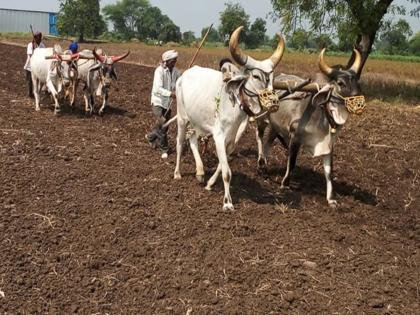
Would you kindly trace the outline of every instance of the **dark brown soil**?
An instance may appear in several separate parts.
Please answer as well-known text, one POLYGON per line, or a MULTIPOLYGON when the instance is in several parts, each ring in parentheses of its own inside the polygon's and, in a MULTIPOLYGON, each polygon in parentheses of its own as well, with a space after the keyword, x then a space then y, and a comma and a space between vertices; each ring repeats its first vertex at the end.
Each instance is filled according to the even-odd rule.
MULTIPOLYGON (((420 314, 420 159, 420 107, 396 106, 371 101, 364 116, 353 117, 340 135, 335 154, 335 186, 340 204, 339 209, 330 209, 325 202, 325 186, 321 161, 301 154, 292 181, 292 191, 282 192, 279 188, 285 165, 285 153, 278 144, 270 156, 270 174, 266 179, 256 173, 256 145, 251 127, 240 142, 239 155, 230 165, 233 172, 232 194, 236 211, 232 213, 221 212, 223 187, 220 181, 211 193, 195 181, 193 157, 188 152, 184 159, 182 181, 173 181, 174 153, 165 161, 145 143, 144 136, 153 123, 149 100, 153 69, 124 64, 118 64, 120 84, 111 94, 111 107, 104 116, 84 117, 81 95, 74 111, 66 110, 59 116, 54 116, 52 102, 45 97, 40 112, 35 112, 33 101, 26 98, 23 70, 25 50, 0 44, 0 314, 360 314, 420 314)), ((208 176, 215 170, 217 160, 212 150, 204 158, 208 176)), ((170 143, 173 148, 176 130, 171 126, 170 143)))

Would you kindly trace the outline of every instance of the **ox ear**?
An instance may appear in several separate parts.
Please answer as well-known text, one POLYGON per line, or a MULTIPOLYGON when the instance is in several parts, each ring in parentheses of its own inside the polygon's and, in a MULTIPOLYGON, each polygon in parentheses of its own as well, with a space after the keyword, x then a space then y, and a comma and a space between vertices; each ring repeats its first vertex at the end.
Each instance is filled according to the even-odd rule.
POLYGON ((118 77, 116 72, 115 69, 112 69, 111 73, 111 77, 116 81, 118 80, 118 77))
POLYGON ((100 69, 102 65, 99 63, 93 65, 89 68, 89 72, 98 70, 100 69))
POLYGON ((247 76, 242 74, 238 74, 236 75, 235 75, 226 83, 228 91, 232 91, 239 87, 247 78, 247 76))

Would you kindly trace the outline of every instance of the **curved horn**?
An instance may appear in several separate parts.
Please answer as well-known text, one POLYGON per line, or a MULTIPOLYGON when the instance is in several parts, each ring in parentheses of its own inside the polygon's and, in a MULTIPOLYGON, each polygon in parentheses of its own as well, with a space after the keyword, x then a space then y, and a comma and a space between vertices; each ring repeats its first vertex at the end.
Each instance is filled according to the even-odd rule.
POLYGON ((360 69, 361 63, 362 58, 360 53, 357 49, 353 49, 355 58, 353 65, 351 66, 349 70, 353 70, 357 75, 359 70, 360 69))
POLYGON ((96 51, 96 47, 95 47, 92 52, 93 52, 93 54, 97 60, 98 60, 102 63, 104 63, 106 59, 106 57, 104 56, 99 55, 96 51))
POLYGON ((240 26, 233 32, 230 38, 229 45, 230 53, 233 58, 239 65, 243 66, 247 63, 248 56, 244 54, 238 46, 239 38, 240 34, 244 27, 240 26))
POLYGON ((323 73, 328 76, 332 76, 331 75, 333 72, 333 68, 329 67, 325 62, 324 59, 324 55, 326 48, 323 48, 319 56, 319 67, 322 73, 323 73))
POLYGON ((282 58, 285 48, 285 43, 283 38, 280 33, 276 33, 277 36, 279 40, 278 45, 275 51, 270 58, 274 66, 274 68, 278 65, 282 58))
POLYGON ((119 56, 112 56, 111 59, 114 63, 119 61, 127 57, 130 53, 130 52, 129 50, 126 54, 119 56))

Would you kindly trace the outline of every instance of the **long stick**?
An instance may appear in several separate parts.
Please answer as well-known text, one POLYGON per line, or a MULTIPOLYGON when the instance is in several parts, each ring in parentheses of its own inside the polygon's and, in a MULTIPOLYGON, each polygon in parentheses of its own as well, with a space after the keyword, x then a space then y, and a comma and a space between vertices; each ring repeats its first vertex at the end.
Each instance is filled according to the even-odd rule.
POLYGON ((187 69, 192 67, 193 64, 201 48, 206 40, 209 33, 213 26, 213 24, 211 24, 203 38, 201 42, 192 59, 187 69))

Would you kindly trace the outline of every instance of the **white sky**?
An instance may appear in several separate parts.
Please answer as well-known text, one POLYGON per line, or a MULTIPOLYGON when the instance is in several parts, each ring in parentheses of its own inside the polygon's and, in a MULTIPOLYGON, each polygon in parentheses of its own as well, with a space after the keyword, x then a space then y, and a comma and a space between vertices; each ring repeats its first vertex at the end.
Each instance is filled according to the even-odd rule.
MULTIPOLYGON (((199 36, 202 28, 208 26, 212 23, 217 27, 219 23, 219 15, 224 9, 224 4, 229 0, 150 0, 151 4, 160 8, 162 12, 170 17, 180 28, 182 32, 192 30, 199 36)), ((232 2, 241 4, 245 10, 250 16, 251 23, 258 17, 266 19, 267 23, 268 35, 272 36, 276 32, 280 31, 279 22, 273 23, 267 15, 272 9, 271 0, 232 0, 232 2)), ((57 11, 59 7, 59 0, 44 0, 40 1, 28 0, 0 0, 0 8, 20 9, 46 11, 57 11)), ((408 15, 404 17, 409 23, 414 33, 420 30, 420 18, 415 18, 408 15)), ((416 7, 409 0, 395 0, 394 4, 403 4, 410 8, 416 7)), ((101 0, 101 6, 116 3, 116 0, 101 0)))

